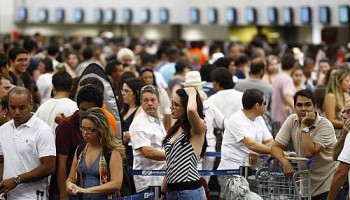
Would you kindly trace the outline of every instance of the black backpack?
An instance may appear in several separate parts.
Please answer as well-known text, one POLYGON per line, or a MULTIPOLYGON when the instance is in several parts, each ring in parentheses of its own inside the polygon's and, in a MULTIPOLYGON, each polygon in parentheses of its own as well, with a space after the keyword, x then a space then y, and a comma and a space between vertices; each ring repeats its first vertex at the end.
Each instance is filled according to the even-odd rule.
MULTIPOLYGON (((127 166, 125 162, 125 160, 123 160, 123 178, 122 185, 120 191, 122 197, 125 196, 131 195, 132 193, 131 188, 131 182, 127 173, 127 166)), ((109 168, 109 164, 111 156, 111 150, 105 149, 103 149, 103 154, 105 158, 107 163, 107 167, 109 168)), ((82 143, 84 144, 80 144, 77 148, 76 154, 77 158, 79 157, 86 145, 86 143, 82 143)))

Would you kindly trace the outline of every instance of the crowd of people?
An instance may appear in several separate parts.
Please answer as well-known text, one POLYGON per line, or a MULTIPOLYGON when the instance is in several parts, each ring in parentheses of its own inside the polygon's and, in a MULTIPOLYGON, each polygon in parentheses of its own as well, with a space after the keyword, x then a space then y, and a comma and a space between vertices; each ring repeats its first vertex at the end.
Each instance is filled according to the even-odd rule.
MULTIPOLYGON (((300 164, 294 169, 284 151, 294 151, 298 157, 314 158, 309 168, 311 183, 311 195, 314 200, 346 199, 348 191, 347 181, 350 170, 350 135, 350 55, 339 61, 330 59, 322 47, 312 57, 310 52, 297 53, 287 49, 276 52, 266 47, 266 42, 255 38, 248 46, 235 41, 225 48, 219 45, 211 45, 208 52, 199 42, 192 42, 187 46, 175 41, 154 42, 141 40, 133 45, 125 46, 113 38, 106 38, 101 35, 94 38, 54 38, 46 43, 36 33, 36 37, 24 37, 18 41, 4 40, 0 44, 0 192, 8 199, 36 199, 38 195, 51 200, 74 199, 99 200, 141 193, 153 192, 155 196, 148 199, 208 199, 206 184, 215 178, 208 176, 201 177, 197 170, 227 170, 238 169, 242 166, 258 167, 259 154, 270 154, 280 162, 286 177, 290 176, 297 170, 305 169, 306 165, 300 164), (165 176, 153 176, 133 175, 132 170, 165 170, 165 176), (85 75, 84 71, 92 68, 103 70, 108 80, 102 77, 85 75), (205 152, 221 152, 221 158, 206 157, 205 152), (118 103, 111 107, 110 100, 118 103)), ((217 176, 221 198, 229 176, 217 176)))

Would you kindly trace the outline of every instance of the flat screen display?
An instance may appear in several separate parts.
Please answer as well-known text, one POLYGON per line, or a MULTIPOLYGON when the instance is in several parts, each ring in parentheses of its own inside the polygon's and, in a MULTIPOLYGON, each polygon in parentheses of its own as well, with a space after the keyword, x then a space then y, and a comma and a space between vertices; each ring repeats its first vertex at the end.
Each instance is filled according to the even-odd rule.
POLYGON ((44 8, 40 8, 38 14, 38 21, 41 22, 47 22, 48 20, 48 10, 44 8))
POLYGON ((190 22, 193 23, 199 23, 200 19, 200 13, 198 8, 191 8, 190 11, 190 22))
POLYGON ((18 10, 17 15, 17 19, 22 22, 28 21, 27 20, 28 16, 28 12, 27 8, 23 7, 19 7, 18 10))
POLYGON ((101 23, 103 20, 103 13, 102 9, 96 8, 98 9, 94 9, 94 21, 98 23, 101 23))
POLYGON ((341 5, 340 7, 339 5, 339 23, 344 24, 348 24, 349 22, 349 6, 345 5, 341 5))
POLYGON ((125 22, 129 23, 132 22, 132 18, 133 18, 132 14, 132 10, 128 8, 127 8, 123 10, 123 18, 124 22, 125 22))
POLYGON ((278 22, 278 17, 277 8, 275 7, 269 7, 268 10, 268 20, 270 24, 277 24, 278 22))
POLYGON ((141 9, 140 14, 140 19, 141 23, 148 23, 150 20, 150 9, 144 8, 145 9, 141 9))
POLYGON ((300 10, 300 15, 301 23, 306 24, 310 24, 312 21, 312 17, 311 8, 309 7, 301 7, 300 10))
POLYGON ((217 10, 216 8, 209 8, 208 11, 208 22, 212 24, 213 24, 217 23, 218 19, 217 10))
POLYGON ((257 22, 256 9, 252 7, 248 7, 247 9, 246 7, 246 17, 247 23, 255 23, 257 22))
POLYGON ((228 8, 227 7, 225 14, 226 22, 230 24, 232 24, 236 23, 236 9, 232 7, 228 8))
POLYGON ((320 6, 319 9, 319 22, 322 24, 329 24, 330 22, 330 8, 327 6, 320 6))
POLYGON ((78 22, 79 23, 84 21, 84 13, 83 9, 77 8, 79 9, 75 9, 74 12, 74 16, 73 14, 74 18, 74 22, 78 22))
POLYGON ((65 11, 61 8, 59 8, 55 10, 55 21, 58 22, 64 22, 65 16, 65 11))
POLYGON ((282 14, 282 19, 284 24, 293 24, 293 11, 291 7, 285 7, 284 9, 283 7, 282 14))
POLYGON ((105 17, 105 22, 109 23, 113 23, 115 21, 116 15, 116 11, 113 9, 107 9, 106 11, 105 9, 105 14, 104 19, 105 17))
POLYGON ((166 8, 160 8, 159 11, 159 19, 160 23, 168 23, 169 19, 169 10, 166 8))

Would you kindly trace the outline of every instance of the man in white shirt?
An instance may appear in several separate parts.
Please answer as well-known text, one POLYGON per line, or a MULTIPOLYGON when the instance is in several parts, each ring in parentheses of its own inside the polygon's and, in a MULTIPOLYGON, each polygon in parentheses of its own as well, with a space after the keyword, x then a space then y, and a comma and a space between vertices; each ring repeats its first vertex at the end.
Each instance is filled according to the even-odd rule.
MULTIPOLYGON (((270 154, 271 150, 271 146, 273 142, 273 138, 266 125, 262 116, 266 109, 266 100, 262 91, 255 89, 249 89, 244 92, 242 99, 243 109, 233 114, 226 125, 223 137, 221 152, 221 161, 218 167, 218 170, 229 169, 239 169, 240 166, 244 166, 247 164, 252 165, 256 164, 259 153, 266 154, 270 154)), ((221 193, 223 193, 224 186, 229 177, 227 176, 222 176, 218 179, 221 186, 221 193)))
POLYGON ((52 78, 53 91, 54 97, 48 100, 40 106, 36 112, 37 116, 44 121, 54 130, 56 129, 57 125, 55 118, 58 113, 62 113, 66 116, 70 116, 78 109, 76 103, 69 98, 69 94, 71 89, 72 83, 72 78, 67 72, 63 71, 59 71, 54 74, 52 78))
MULTIPOLYGON (((152 85, 148 85, 141 88, 141 105, 143 110, 133 121, 129 130, 134 157, 133 168, 135 170, 166 170, 165 155, 164 151, 162 148, 162 139, 166 136, 166 132, 158 113, 159 97, 158 89, 152 85)), ((135 187, 137 192, 152 191, 156 191, 155 199, 158 199, 158 194, 163 178, 160 176, 134 176, 135 187), (159 187, 156 190, 154 186, 159 187)))
POLYGON ((12 200, 25 200, 37 198, 37 193, 44 194, 47 187, 47 177, 55 171, 56 157, 55 139, 53 131, 47 124, 31 113, 33 106, 33 102, 31 94, 28 90, 22 87, 16 87, 9 91, 9 108, 10 114, 13 119, 0 127, 0 162, 3 167, 3 176, 0 185, 0 193, 7 193, 7 199, 12 200))
POLYGON ((242 100, 243 92, 240 92, 234 89, 233 88, 235 84, 234 83, 232 79, 232 76, 228 69, 222 67, 218 67, 220 68, 217 68, 211 72, 211 78, 213 83, 213 87, 215 91, 217 91, 218 92, 209 97, 207 101, 217 106, 217 107, 224 115, 227 119, 234 113, 238 111, 243 108, 242 105, 242 100))

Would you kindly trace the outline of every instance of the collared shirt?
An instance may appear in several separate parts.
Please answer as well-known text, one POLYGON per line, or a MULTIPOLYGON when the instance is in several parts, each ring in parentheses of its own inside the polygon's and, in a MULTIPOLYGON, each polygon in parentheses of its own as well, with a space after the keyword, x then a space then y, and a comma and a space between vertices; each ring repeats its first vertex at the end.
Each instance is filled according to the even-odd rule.
MULTIPOLYGON (((157 161, 147 158, 143 155, 139 149, 142 147, 151 147, 155 149, 163 151, 162 146, 162 142, 166 134, 164 126, 160 120, 149 115, 148 116, 143 110, 138 116, 134 118, 129 130, 133 152, 134 156, 133 169, 142 170, 166 170, 166 165, 165 161, 157 161)), ((146 189, 150 186, 161 186, 162 181, 164 177, 158 176, 134 176, 135 185, 137 192, 139 192, 146 189)))
MULTIPOLYGON (((7 179, 31 171, 41 165, 40 158, 50 156, 56 156, 55 139, 53 131, 47 124, 35 115, 33 115, 27 122, 21 125, 16 128, 13 119, 0 127, 0 155, 3 155, 4 159, 4 170, 3 179, 7 179)), ((41 180, 20 184, 13 189, 8 194, 8 199, 24 200, 31 199, 36 199, 36 190, 46 191, 47 183, 47 176, 41 180)))
MULTIPOLYGON (((318 144, 322 146, 323 150, 313 157, 313 161, 309 169, 310 173, 311 181, 311 191, 313 196, 329 191, 329 187, 332 181, 334 172, 336 171, 337 163, 333 161, 332 157, 333 153, 333 149, 337 141, 334 130, 333 126, 330 121, 325 118, 318 115, 312 127, 308 133, 301 133, 301 126, 299 118, 296 114, 291 114, 286 120, 283 124, 281 128, 276 136, 275 140, 281 144, 285 146, 291 142, 298 157, 305 157, 302 147, 301 142, 301 134, 309 134, 313 142, 318 144)), ((305 162, 301 162, 303 163, 299 163, 299 169, 305 169, 305 162)))

